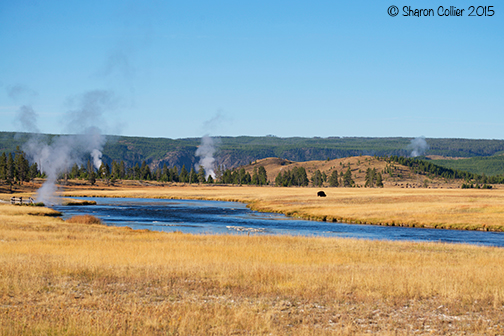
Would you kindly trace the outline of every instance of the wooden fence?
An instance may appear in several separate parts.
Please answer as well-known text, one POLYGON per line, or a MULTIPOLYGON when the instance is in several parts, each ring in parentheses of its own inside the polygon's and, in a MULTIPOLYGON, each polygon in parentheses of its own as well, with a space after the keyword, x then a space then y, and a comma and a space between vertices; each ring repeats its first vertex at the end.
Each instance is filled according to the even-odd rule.
POLYGON ((30 197, 29 198, 17 197, 12 197, 10 201, 11 204, 21 204, 19 205, 26 204, 34 204, 34 200, 30 197))

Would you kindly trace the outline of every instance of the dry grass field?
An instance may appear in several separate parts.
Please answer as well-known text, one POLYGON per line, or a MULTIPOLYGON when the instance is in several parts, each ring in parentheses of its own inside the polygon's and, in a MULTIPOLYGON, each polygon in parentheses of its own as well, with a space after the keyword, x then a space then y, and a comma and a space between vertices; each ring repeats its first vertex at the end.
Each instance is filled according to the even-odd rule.
POLYGON ((69 196, 126 197, 157 198, 202 199, 237 201, 246 203, 254 210, 283 213, 291 216, 308 219, 353 223, 455 229, 504 231, 504 189, 485 190, 481 189, 420 189, 386 188, 325 188, 321 189, 304 187, 279 188, 275 187, 233 186, 198 186, 181 185, 161 186, 157 184, 148 186, 129 183, 113 187, 99 186, 92 189, 85 186, 67 187, 63 195, 69 196), (316 196, 318 190, 324 190, 328 197, 322 198, 316 196))
MULTIPOLYGON (((387 335, 440 334, 503 335, 504 326, 504 249, 498 248, 430 243, 415 243, 279 236, 216 236, 138 231, 95 224, 73 224, 62 220, 45 208, 0 204, 0 335, 332 335, 377 334, 387 335)), ((245 188, 236 188, 236 198, 245 198, 245 188)), ((194 188, 193 197, 207 190, 194 188)), ((140 188, 137 196, 148 196, 140 188)), ((277 197, 288 198, 288 193, 277 197)))

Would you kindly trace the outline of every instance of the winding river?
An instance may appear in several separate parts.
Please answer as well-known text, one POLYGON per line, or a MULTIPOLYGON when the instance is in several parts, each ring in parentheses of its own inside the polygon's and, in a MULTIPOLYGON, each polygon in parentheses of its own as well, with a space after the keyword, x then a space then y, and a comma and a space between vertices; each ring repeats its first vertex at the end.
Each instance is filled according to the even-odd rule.
POLYGON ((84 200, 94 200, 98 204, 83 206, 53 206, 54 210, 62 211, 64 219, 81 214, 90 214, 100 218, 106 225, 125 226, 135 229, 145 229, 169 232, 178 231, 194 234, 274 234, 335 237, 349 237, 362 239, 383 240, 414 241, 429 241, 455 243, 463 243, 504 247, 504 233, 496 232, 468 231, 362 225, 321 222, 293 219, 280 214, 255 212, 249 209, 242 203, 214 201, 149 199, 135 198, 76 198, 84 200))

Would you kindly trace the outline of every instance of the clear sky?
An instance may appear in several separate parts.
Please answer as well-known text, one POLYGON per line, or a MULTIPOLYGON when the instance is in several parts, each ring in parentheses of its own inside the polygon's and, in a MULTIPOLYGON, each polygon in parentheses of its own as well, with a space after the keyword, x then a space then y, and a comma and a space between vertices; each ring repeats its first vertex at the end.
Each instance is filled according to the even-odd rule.
POLYGON ((72 131, 69 120, 80 125, 81 121, 72 119, 72 111, 89 112, 89 118, 82 122, 99 126, 104 133, 169 138, 198 137, 206 133, 213 135, 275 135, 283 137, 295 136, 444 137, 504 139, 504 8, 499 1, 482 2, 452 1, 459 9, 465 9, 461 17, 423 17, 403 16, 403 6, 438 9, 451 3, 444 1, 238 1, 166 1, 88 0, 84 1, 21 0, 17 1, 0 1, 0 131, 29 131, 35 128, 45 133, 63 133, 72 131), (468 17, 471 5, 493 5, 494 16, 468 17), (396 17, 388 16, 387 8, 395 4, 401 11, 396 17))

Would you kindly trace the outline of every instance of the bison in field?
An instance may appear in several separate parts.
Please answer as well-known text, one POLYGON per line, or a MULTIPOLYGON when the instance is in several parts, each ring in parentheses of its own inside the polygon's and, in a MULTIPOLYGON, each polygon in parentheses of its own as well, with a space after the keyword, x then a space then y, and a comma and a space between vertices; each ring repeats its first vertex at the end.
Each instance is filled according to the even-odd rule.
POLYGON ((317 193, 317 197, 326 197, 326 195, 324 191, 318 191, 317 193))

